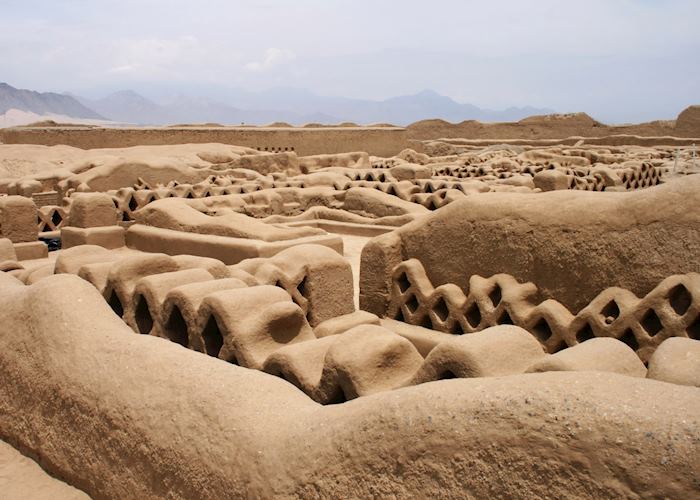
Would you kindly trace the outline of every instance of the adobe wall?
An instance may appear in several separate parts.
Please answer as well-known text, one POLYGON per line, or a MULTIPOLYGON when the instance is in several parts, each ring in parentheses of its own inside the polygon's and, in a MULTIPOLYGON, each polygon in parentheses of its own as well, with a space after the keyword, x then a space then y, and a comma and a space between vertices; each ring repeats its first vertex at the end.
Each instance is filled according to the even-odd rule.
POLYGON ((401 262, 414 258, 420 261, 434 287, 451 282, 467 291, 471 275, 490 276, 500 273, 510 274, 521 282, 532 282, 539 287, 540 300, 554 298, 573 311, 578 311, 604 289, 615 286, 625 288, 639 296, 647 294, 662 280, 671 275, 700 271, 700 238, 697 230, 699 219, 692 207, 697 206, 700 178, 690 177, 641 191, 619 193, 565 192, 560 191, 537 194, 492 193, 470 197, 453 203, 429 216, 371 240, 362 251, 361 308, 382 316, 385 312, 381 297, 386 296, 392 270, 401 262))
POLYGON ((129 147, 140 145, 168 145, 194 143, 221 143, 250 147, 261 151, 276 152, 295 151, 299 156, 364 151, 375 156, 393 156, 408 146, 406 130, 398 127, 334 127, 312 128, 223 127, 217 128, 193 127, 171 128, 123 128, 59 127, 44 128, 34 127, 0 129, 0 143, 11 144, 68 145, 84 149, 129 147))
POLYGON ((54 276, 27 287, 0 273, 0 321, 17 333, 0 338, 0 437, 39 461, 48 472, 96 498, 197 498, 494 497, 635 497, 639 491, 650 497, 689 498, 696 489, 698 472, 696 429, 699 401, 696 389, 609 373, 579 372, 448 380, 360 398, 341 405, 319 406, 283 379, 231 365, 152 336, 132 334, 91 285, 75 276, 54 276), (657 480, 662 469, 666 481, 657 480))

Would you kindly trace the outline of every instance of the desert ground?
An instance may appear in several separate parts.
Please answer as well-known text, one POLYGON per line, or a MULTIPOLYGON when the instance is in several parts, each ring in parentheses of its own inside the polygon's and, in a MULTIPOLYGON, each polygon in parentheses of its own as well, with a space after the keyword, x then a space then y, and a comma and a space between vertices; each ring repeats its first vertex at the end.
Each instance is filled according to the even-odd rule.
POLYGON ((209 125, 129 129, 44 124, 0 130, 0 497, 6 498, 594 498, 700 498, 700 156, 700 107, 687 108, 675 121, 611 127, 581 115, 552 115, 503 124, 420 122, 406 128, 374 126, 226 128, 209 125))

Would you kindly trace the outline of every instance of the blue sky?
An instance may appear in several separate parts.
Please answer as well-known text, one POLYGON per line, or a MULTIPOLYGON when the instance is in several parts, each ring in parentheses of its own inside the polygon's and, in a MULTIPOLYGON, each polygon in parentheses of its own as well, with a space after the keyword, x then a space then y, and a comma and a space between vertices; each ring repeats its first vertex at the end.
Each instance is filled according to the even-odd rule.
POLYGON ((431 89, 462 102, 495 109, 527 105, 552 108, 560 112, 585 111, 602 121, 619 122, 672 118, 688 104, 700 103, 700 29, 700 0, 531 0, 420 0, 201 0, 197 2, 176 0, 0 0, 0 81, 36 90, 67 91, 96 96, 128 87, 158 99, 169 92, 204 93, 211 87, 237 87, 251 90, 282 86, 308 89, 326 95, 379 99, 431 89))

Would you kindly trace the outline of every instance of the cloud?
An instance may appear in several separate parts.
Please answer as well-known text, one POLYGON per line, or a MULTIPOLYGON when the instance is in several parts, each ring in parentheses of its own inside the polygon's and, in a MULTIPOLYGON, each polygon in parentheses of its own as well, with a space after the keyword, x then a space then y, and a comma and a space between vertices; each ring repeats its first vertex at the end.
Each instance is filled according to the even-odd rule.
POLYGON ((291 61, 295 59, 296 57, 295 53, 287 49, 273 48, 269 48, 265 51, 264 58, 260 61, 249 62, 245 65, 245 69, 252 72, 258 72, 270 70, 272 68, 291 61))

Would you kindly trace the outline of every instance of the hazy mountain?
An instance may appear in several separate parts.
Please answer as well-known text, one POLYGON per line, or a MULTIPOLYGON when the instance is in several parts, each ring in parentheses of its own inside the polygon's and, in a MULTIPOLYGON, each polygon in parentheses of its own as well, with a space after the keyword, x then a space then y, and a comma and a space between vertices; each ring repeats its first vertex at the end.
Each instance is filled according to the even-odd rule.
POLYGON ((51 93, 42 93, 34 91, 15 88, 5 83, 0 83, 0 114, 3 114, 12 109, 35 113, 39 115, 54 114, 78 118, 85 118, 102 120, 104 118, 94 111, 86 107, 70 95, 51 93))
POLYGON ((263 106, 259 109, 240 109, 225 103, 204 98, 185 95, 177 95, 159 104, 131 90, 122 90, 101 99, 89 99, 75 96, 82 104, 115 121, 145 125, 187 123, 204 123, 211 122, 225 124, 253 124, 258 125, 267 124, 277 121, 285 121, 296 124, 312 122, 335 123, 338 119, 322 113, 299 113, 270 109, 263 106))
POLYGON ((171 118, 167 109, 144 97, 131 90, 122 90, 101 99, 91 100, 79 96, 75 96, 83 105, 112 120, 125 123, 148 124, 169 123, 171 118))
POLYGON ((339 121, 349 121, 365 124, 380 122, 388 122, 400 125, 406 125, 423 119, 438 118, 454 122, 459 122, 472 119, 483 121, 517 121, 528 116, 539 114, 550 114, 555 111, 548 109, 526 107, 520 108, 514 107, 501 111, 486 110, 470 104, 462 104, 428 89, 414 95, 395 97, 381 101, 319 96, 304 89, 275 88, 255 93, 242 90, 230 91, 226 101, 239 108, 253 109, 265 106, 271 109, 296 113, 308 113, 312 110, 328 115, 338 117, 339 121))
POLYGON ((516 121, 528 116, 553 113, 550 109, 522 108, 511 108, 501 111, 486 110, 470 104, 462 104, 428 89, 414 95, 395 97, 381 101, 321 96, 304 89, 276 88, 255 92, 238 89, 217 89, 209 92, 204 89, 189 95, 177 94, 162 102, 157 102, 131 90, 122 90, 99 99, 89 99, 68 94, 42 93, 16 89, 6 84, 0 84, 0 115, 11 108, 41 114, 53 113, 78 118, 108 119, 116 122, 149 125, 214 122, 224 124, 244 124, 261 125, 276 122, 286 122, 296 125, 313 122, 327 124, 346 122, 355 122, 359 124, 388 123, 403 125, 426 119, 441 119, 453 122, 468 120, 493 121, 516 121))

